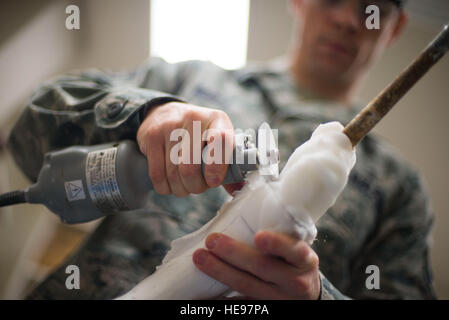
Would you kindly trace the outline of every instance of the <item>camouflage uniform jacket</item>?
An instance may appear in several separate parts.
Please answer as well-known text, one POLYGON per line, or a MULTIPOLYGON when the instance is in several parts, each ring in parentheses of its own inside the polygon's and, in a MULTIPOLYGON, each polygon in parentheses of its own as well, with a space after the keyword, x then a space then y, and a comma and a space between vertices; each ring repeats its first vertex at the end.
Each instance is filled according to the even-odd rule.
MULTIPOLYGON (((189 103, 223 110, 229 115, 235 128, 257 128, 262 121, 268 121, 272 127, 278 129, 282 166, 294 149, 310 137, 311 133, 319 123, 337 120, 345 124, 355 115, 357 109, 322 101, 304 92, 297 87, 287 70, 277 63, 250 66, 237 70, 224 70, 211 63, 197 61, 169 64, 159 58, 153 58, 131 72, 113 73, 95 70, 58 77, 40 86, 34 93, 9 138, 9 148, 19 166, 32 181, 36 181, 45 152, 73 145, 90 145, 129 138, 134 140, 144 111, 157 104, 178 99, 189 103)), ((435 298, 429 265, 429 242, 433 220, 427 196, 419 176, 387 146, 376 137, 368 136, 357 146, 357 162, 350 176, 348 184, 336 203, 318 222, 318 236, 312 247, 319 254, 322 288, 321 299, 408 299, 435 298), (380 269, 380 288, 368 290, 366 268, 374 264, 380 269)), ((28 298, 80 298, 109 299, 124 293, 153 272, 169 248, 170 241, 195 230, 212 218, 228 196, 221 187, 184 198, 152 194, 147 208, 130 213, 117 214, 106 217, 75 254, 66 261, 30 294, 28 298), (80 290, 66 290, 65 285, 65 267, 69 264, 78 265, 82 276, 80 290)))

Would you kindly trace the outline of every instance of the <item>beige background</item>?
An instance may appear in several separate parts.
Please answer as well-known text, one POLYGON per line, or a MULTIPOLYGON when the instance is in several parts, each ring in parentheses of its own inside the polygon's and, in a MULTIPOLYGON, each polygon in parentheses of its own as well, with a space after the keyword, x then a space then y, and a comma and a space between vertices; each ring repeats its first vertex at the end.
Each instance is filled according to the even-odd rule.
MULTIPOLYGON (((97 0, 93 1, 19 0, 0 2, 0 133, 5 137, 23 107, 27 97, 37 84, 52 75, 76 68, 99 67, 121 69, 137 65, 149 55, 149 0, 97 0), (65 7, 69 4, 78 4, 81 11, 81 29, 76 31, 65 30, 65 7)), ((446 57, 408 94, 375 130, 387 139, 403 153, 422 173, 426 179, 430 190, 433 206, 437 215, 432 256, 436 287, 440 298, 449 299, 449 253, 447 247, 449 222, 448 209, 449 171, 447 167, 449 127, 446 122, 449 117, 449 58, 446 57)), ((60 225, 57 219, 45 209, 38 206, 23 205, 0 209, 0 298, 20 298, 52 268, 40 265, 39 258, 44 248, 48 246, 60 225)), ((413 15, 411 23, 403 37, 374 68, 360 94, 360 101, 365 103, 374 96, 409 63, 436 34, 445 18, 439 5, 444 7, 447 0, 425 2, 434 5, 434 12, 413 15)), ((287 0, 252 0, 251 4, 248 51, 248 59, 260 61, 281 55, 287 50, 291 32, 292 22, 287 9, 287 0)), ((0 193, 29 185, 6 152, 0 155, 0 193)), ((94 227, 94 223, 71 228, 86 234, 94 227)), ((420 7, 414 2, 412 8, 420 7)))

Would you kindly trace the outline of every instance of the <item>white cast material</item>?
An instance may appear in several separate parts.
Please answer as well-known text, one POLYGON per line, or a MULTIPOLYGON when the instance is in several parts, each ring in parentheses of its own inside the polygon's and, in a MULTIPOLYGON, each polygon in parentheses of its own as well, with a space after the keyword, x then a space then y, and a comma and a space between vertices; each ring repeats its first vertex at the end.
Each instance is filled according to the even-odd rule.
POLYGON ((229 288, 202 272, 193 265, 192 253, 199 248, 205 248, 205 239, 210 233, 219 232, 252 245, 255 233, 260 230, 272 230, 295 235, 312 244, 317 232, 315 223, 334 203, 346 184, 351 170, 355 163, 356 157, 350 141, 343 132, 343 126, 337 122, 331 122, 319 126, 313 133, 311 138, 293 152, 277 181, 268 181, 256 171, 249 174, 245 185, 232 200, 223 205, 216 217, 195 232, 173 241, 170 250, 156 271, 119 299, 202 299, 218 297, 229 291, 229 288))

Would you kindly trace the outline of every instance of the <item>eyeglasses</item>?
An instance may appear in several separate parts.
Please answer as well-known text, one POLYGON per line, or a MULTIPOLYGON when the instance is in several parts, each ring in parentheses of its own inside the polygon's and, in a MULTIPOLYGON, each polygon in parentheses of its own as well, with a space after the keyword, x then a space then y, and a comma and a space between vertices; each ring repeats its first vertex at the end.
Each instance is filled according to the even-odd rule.
MULTIPOLYGON (((359 16, 360 20, 364 20, 366 17, 366 10, 368 6, 373 5, 377 6, 379 9, 380 17, 381 21, 389 17, 393 12, 401 7, 401 1, 397 0, 357 0, 359 7, 359 16)), ((349 1, 354 1, 352 0, 313 0, 320 6, 324 8, 329 9, 337 8, 345 4, 349 1)))

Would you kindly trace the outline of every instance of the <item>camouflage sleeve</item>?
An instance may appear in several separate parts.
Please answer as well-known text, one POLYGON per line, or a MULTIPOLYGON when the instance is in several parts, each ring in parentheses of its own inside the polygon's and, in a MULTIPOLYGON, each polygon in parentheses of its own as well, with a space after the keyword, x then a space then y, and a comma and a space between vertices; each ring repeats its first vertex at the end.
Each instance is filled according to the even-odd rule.
POLYGON ((132 72, 120 73, 113 73, 105 71, 93 70, 60 76, 39 86, 32 95, 21 116, 11 131, 8 142, 8 147, 19 166, 30 180, 35 182, 43 161, 43 156, 46 152, 66 147, 72 145, 90 145, 124 139, 135 139, 136 133, 141 121, 141 117, 149 107, 166 102, 182 100, 174 96, 183 81, 187 64, 169 64, 160 59, 153 58, 132 72))
MULTIPOLYGON (((379 215, 377 225, 371 236, 360 252, 352 266, 351 274, 353 275, 352 284, 345 294, 360 299, 432 299, 436 298, 434 290, 430 266, 429 249, 431 242, 431 232, 434 218, 429 202, 426 189, 419 175, 409 168, 405 175, 400 174, 396 179, 400 181, 397 191, 390 195, 391 201, 387 202, 386 207, 379 215), (378 270, 379 280, 376 288, 375 272, 368 272, 367 266, 373 266, 378 270)), ((404 168, 398 169, 404 171, 404 168)))
POLYGON ((321 271, 319 272, 320 280, 320 293, 319 300, 350 300, 350 298, 342 294, 339 290, 335 288, 329 280, 323 275, 321 271))

